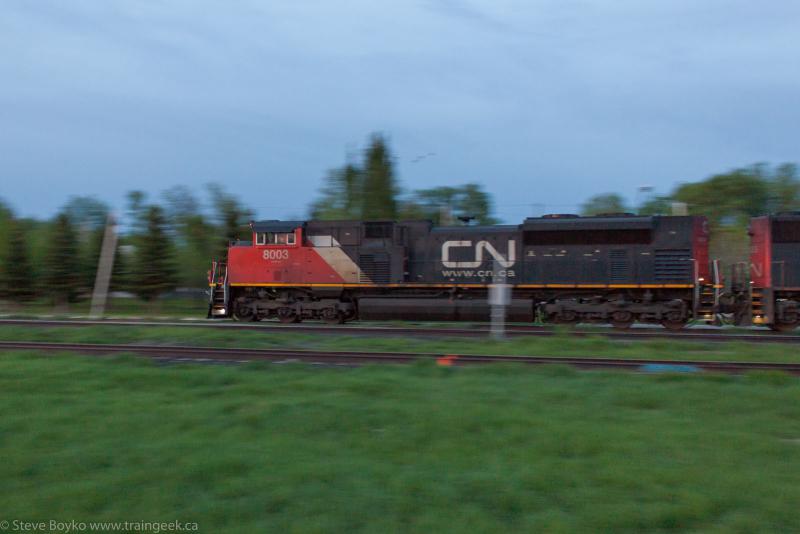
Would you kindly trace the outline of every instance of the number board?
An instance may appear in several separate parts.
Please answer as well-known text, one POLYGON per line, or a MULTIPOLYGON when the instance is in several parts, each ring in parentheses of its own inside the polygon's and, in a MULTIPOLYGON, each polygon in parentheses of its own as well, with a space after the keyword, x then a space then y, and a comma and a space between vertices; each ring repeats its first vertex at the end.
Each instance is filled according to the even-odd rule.
POLYGON ((264 249, 262 255, 264 260, 285 260, 289 259, 289 249, 264 249))

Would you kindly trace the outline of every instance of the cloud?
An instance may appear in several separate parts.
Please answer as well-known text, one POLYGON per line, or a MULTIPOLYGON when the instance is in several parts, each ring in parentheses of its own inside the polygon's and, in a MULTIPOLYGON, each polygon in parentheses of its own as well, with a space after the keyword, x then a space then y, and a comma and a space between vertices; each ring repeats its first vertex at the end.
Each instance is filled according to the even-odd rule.
POLYGON ((192 185, 215 179, 259 203, 277 194, 290 199, 294 215, 311 200, 326 169, 343 162, 347 148, 361 145, 373 129, 390 133, 406 187, 481 181, 495 194, 501 215, 510 220, 522 216, 530 203, 577 204, 591 194, 615 189, 630 194, 645 180, 665 192, 673 183, 753 161, 798 159, 793 134, 800 112, 794 102, 800 80, 796 64, 800 7, 789 0, 762 6, 739 0, 619 2, 565 0, 473 2, 446 0, 394 3, 360 1, 291 3, 182 1, 156 2, 74 0, 70 2, 13 0, 5 4, 0 27, 0 54, 0 177, 3 195, 25 213, 50 214, 71 194, 94 193, 119 204, 126 190, 136 187, 155 191, 176 183, 192 185), (408 165, 416 154, 436 152, 438 157, 408 165))

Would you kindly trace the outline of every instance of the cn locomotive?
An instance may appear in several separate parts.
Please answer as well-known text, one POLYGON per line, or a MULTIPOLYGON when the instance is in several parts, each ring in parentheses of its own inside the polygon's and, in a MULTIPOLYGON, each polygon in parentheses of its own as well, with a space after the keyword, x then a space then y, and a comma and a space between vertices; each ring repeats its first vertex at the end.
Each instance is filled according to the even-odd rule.
POLYGON ((738 309, 745 309, 745 315, 751 317, 753 324, 764 324, 777 331, 790 331, 800 324, 800 211, 755 218, 751 220, 749 231, 751 248, 749 264, 743 265, 738 271, 740 276, 734 276, 732 294, 741 305, 738 309))
MULTIPOLYGON (((709 236, 706 218, 699 216, 636 216, 624 213, 599 216, 552 215, 526 219, 522 224, 487 226, 435 226, 429 221, 252 221, 252 240, 231 242, 225 262, 214 262, 210 274, 209 317, 231 317, 237 320, 276 318, 285 324, 313 318, 336 324, 355 319, 380 319, 480 321, 489 319, 488 291, 492 284, 504 283, 511 287, 511 299, 507 311, 508 320, 526 322, 537 319, 557 324, 606 323, 625 329, 635 322, 656 323, 677 331, 692 319, 711 319, 725 301, 717 264, 709 261, 709 236)), ((784 304, 778 305, 784 320, 791 319, 784 304)))

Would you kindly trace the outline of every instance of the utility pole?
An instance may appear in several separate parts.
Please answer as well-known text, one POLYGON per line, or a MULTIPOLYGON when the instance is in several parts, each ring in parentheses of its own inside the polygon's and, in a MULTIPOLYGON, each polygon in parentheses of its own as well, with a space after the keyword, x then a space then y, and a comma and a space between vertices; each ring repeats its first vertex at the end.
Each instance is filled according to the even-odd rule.
POLYGON ((491 336, 497 339, 504 339, 505 333, 506 307, 510 304, 511 296, 511 286, 508 284, 505 276, 500 276, 500 272, 501 266, 497 260, 493 260, 492 283, 489 287, 488 301, 491 307, 491 336))
POLYGON ((91 304, 90 316, 95 317, 103 316, 106 305, 115 256, 117 240, 116 223, 112 215, 109 214, 103 239, 99 258, 91 304))

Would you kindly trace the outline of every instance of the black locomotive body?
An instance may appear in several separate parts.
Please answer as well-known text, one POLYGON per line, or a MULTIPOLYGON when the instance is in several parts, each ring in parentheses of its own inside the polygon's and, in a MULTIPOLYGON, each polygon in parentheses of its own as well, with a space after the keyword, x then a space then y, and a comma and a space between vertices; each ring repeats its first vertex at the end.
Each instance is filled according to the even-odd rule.
POLYGON ((775 330, 784 331, 790 330, 800 325, 800 213, 793 212, 755 218, 751 220, 750 228, 751 250, 749 269, 750 286, 741 288, 750 293, 739 300, 742 302, 751 302, 752 323, 766 325, 775 330))
MULTIPOLYGON (((707 226, 704 217, 685 217, 612 215, 595 217, 551 216, 527 219, 520 225, 434 227, 429 221, 266 221, 253 224, 253 242, 231 247, 224 279, 225 298, 212 307, 212 314, 257 319, 276 316, 286 321, 317 317, 334 321, 353 319, 487 320, 489 316, 488 291, 492 284, 510 284, 512 296, 508 312, 510 321, 532 321, 538 314, 543 320, 557 323, 602 322, 625 328, 635 321, 658 322, 672 328, 682 327, 688 320, 708 312, 703 289, 709 282, 707 226)), ((220 289, 217 274, 211 284, 220 289)))

